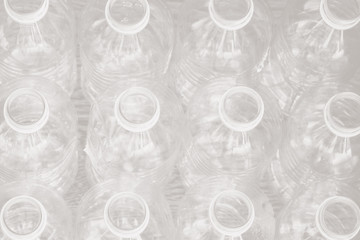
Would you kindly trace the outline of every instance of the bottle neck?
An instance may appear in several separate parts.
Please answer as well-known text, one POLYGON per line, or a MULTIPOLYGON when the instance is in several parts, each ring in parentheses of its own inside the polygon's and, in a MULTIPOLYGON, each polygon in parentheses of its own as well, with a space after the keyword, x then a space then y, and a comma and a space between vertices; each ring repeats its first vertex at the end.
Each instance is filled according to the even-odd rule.
POLYGON ((47 213, 43 205, 36 199, 32 197, 23 195, 25 196, 18 196, 11 199, 5 203, 1 210, 0 217, 0 222, 1 230, 5 235, 11 239, 25 240, 29 240, 38 239, 43 232, 46 226, 47 220, 47 213))
POLYGON ((316 213, 316 224, 317 228, 323 237, 330 240, 348 240, 352 239, 359 233, 360 227, 360 210, 358 205, 352 200, 348 198, 340 196, 335 196, 329 198, 322 202, 316 213))
POLYGON ((344 92, 334 95, 326 104, 324 110, 324 120, 326 125, 331 132, 336 135, 340 137, 346 137, 344 138, 354 137, 360 134, 360 125, 359 121, 360 117, 360 96, 354 93, 350 92, 344 92))
POLYGON ((35 23, 39 21, 47 14, 49 6, 49 1, 51 0, 29 0, 25 1, 13 0, 4 0, 4 7, 7 14, 15 21, 22 24, 31 24, 35 23))
POLYGON ((334 29, 339 30, 347 30, 352 28, 356 26, 360 21, 360 6, 357 1, 354 0, 351 4, 351 0, 343 2, 344 1, 326 0, 321 0, 320 5, 320 14, 324 22, 334 29), (336 12, 342 12, 341 15, 336 12))
POLYGON ((5 122, 6 122, 8 126, 18 133, 29 134, 36 132, 43 128, 47 122, 49 118, 49 106, 47 101, 45 97, 39 92, 33 89, 29 88, 22 88, 12 92, 7 98, 4 104, 4 110, 3 108, 5 122))
POLYGON ((115 235, 121 238, 129 238, 139 239, 139 236, 144 232, 147 227, 149 223, 150 217, 150 213, 149 208, 145 200, 139 195, 135 193, 131 192, 123 192, 114 195, 107 201, 104 212, 104 219, 107 226, 110 231, 115 235))
POLYGON ((148 0, 129 0, 125 1, 121 0, 108 0, 105 9, 105 17, 107 22, 109 26, 117 32, 122 34, 129 35, 135 34, 140 32, 148 25, 150 18, 150 8, 148 0))
POLYGON ((119 125, 120 125, 125 129, 131 132, 144 132, 149 130, 155 126, 159 119, 160 115, 160 104, 157 97, 149 90, 145 88, 139 87, 132 87, 123 92, 116 100, 115 104, 114 109, 115 116, 119 125))
POLYGON ((249 131, 253 129, 262 121, 264 113, 264 103, 260 95, 254 90, 250 88, 242 86, 238 86, 230 89, 221 97, 218 110, 220 118, 225 126, 232 130, 236 131, 243 132, 249 131))
POLYGON ((246 26, 251 20, 254 14, 254 4, 253 0, 234 0, 228 1, 228 4, 224 4, 224 2, 217 0, 209 0, 209 13, 211 18, 216 25, 225 30, 231 31, 235 31, 240 29, 246 26))
POLYGON ((212 225, 219 233, 226 236, 239 237, 250 229, 255 219, 255 212, 254 207, 252 202, 248 196, 242 192, 235 190, 227 190, 229 191, 224 191, 218 194, 212 201, 209 208, 209 218, 212 225))

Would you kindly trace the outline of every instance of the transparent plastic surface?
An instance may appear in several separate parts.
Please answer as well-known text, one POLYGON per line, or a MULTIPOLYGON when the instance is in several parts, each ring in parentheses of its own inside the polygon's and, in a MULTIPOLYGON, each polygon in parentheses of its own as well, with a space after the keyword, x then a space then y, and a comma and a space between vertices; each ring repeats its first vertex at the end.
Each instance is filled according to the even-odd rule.
POLYGON ((328 181, 314 183, 306 188, 295 198, 291 202, 283 211, 278 222, 277 231, 275 239, 283 240, 287 239, 300 240, 354 240, 359 239, 360 221, 360 210, 359 208, 360 194, 357 189, 353 189, 347 185, 328 180, 328 181))
POLYGON ((70 95, 73 91, 77 80, 76 67, 75 21, 72 10, 67 1, 63 0, 3 0, 0 4, 0 79, 2 84, 16 78, 28 75, 34 75, 44 77, 60 85, 70 95))
POLYGON ((72 239, 73 230, 72 225, 71 213, 64 201, 55 191, 49 189, 43 185, 32 182, 14 182, 0 186, 0 238, 6 240, 30 240, 34 239, 61 240, 65 240, 72 239))
POLYGON ((116 82, 123 81, 136 77, 146 78, 152 76, 151 80, 157 81, 157 77, 166 72, 173 49, 173 25, 171 15, 164 3, 160 0, 96 0, 90 2, 83 14, 82 19, 80 37, 82 68, 82 86, 87 96, 93 100, 102 93, 110 86, 116 82))
POLYGON ((67 94, 57 85, 48 80, 37 77, 25 77, 20 79, 12 81, 0 87, 0 182, 8 182, 18 180, 36 179, 62 192, 66 191, 72 183, 77 172, 77 117, 76 112, 67 94))
POLYGON ((342 84, 340 85, 330 83, 325 86, 320 86, 306 93, 299 101, 288 120, 287 127, 287 131, 283 146, 280 152, 280 157, 282 164, 286 171, 293 180, 298 183, 305 183, 312 179, 334 178, 348 182, 356 179, 359 175, 360 163, 360 96, 356 88, 342 84))
POLYGON ((135 178, 125 175, 118 179, 114 179, 95 186, 86 193, 82 199, 78 210, 77 225, 77 235, 76 239, 96 239, 107 240, 114 239, 149 240, 157 239, 162 240, 169 240, 174 239, 174 228, 169 207, 166 201, 157 188, 146 182, 140 182, 135 178))
POLYGON ((273 158, 267 166, 260 179, 260 187, 262 191, 266 194, 273 207, 275 217, 277 217, 280 212, 289 202, 295 196, 297 189, 303 187, 293 180, 287 173, 281 163, 279 158, 279 154, 277 153, 276 157, 273 158))
POLYGON ((251 240, 255 239, 260 240, 270 240, 274 239, 275 229, 275 220, 270 202, 257 186, 251 184, 243 180, 222 176, 223 177, 214 177, 205 179, 199 182, 188 191, 179 206, 179 210, 177 222, 177 235, 179 240, 223 240, 234 239, 251 240))
POLYGON ((204 86, 196 92, 192 100, 189 105, 187 112, 190 126, 191 138, 188 144, 185 158, 181 161, 179 168, 186 184, 191 185, 203 177, 223 174, 227 174, 239 176, 247 176, 250 178, 258 178, 265 166, 275 155, 280 146, 280 142, 282 137, 282 117, 280 109, 271 95, 266 89, 256 84, 245 84, 241 79, 229 78, 219 78, 204 86))
POLYGON ((176 97, 169 89, 159 84, 155 84, 149 80, 130 79, 126 82, 119 82, 105 92, 92 106, 89 120, 86 152, 91 163, 90 176, 97 182, 127 173, 132 173, 139 177, 158 182, 164 181, 172 171, 175 163, 183 155, 183 147, 187 132, 181 106, 176 97))
POLYGON ((261 70, 269 49, 272 31, 271 26, 271 14, 265 1, 259 0, 196 0, 198 1, 187 0, 183 5, 178 16, 179 28, 176 50, 174 54, 174 58, 169 77, 182 100, 185 107, 194 93, 199 86, 213 78, 226 74, 233 75, 248 75, 254 72, 261 70))
POLYGON ((309 88, 322 82, 328 78, 334 78, 340 82, 344 79, 351 78, 360 66, 360 48, 359 44, 360 32, 360 2, 357 0, 308 0, 304 1, 289 1, 288 7, 285 9, 283 18, 277 32, 270 56, 270 63, 273 76, 268 78, 266 84, 274 89, 275 94, 284 104, 285 111, 290 111, 298 96, 309 88))
POLYGON ((75 11, 78 15, 80 18, 80 16, 87 5, 92 0, 70 0, 71 3, 75 10, 75 11))

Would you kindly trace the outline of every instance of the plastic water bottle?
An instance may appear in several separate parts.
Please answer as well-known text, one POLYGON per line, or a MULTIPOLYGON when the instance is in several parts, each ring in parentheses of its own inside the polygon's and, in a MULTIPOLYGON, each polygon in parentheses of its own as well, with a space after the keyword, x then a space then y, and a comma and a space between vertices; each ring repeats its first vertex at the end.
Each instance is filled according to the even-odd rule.
POLYGON ((189 105, 187 113, 190 127, 191 137, 187 146, 187 150, 186 155, 179 165, 179 167, 186 185, 192 185, 200 179, 209 176, 225 174, 240 176, 245 176, 256 179, 260 176, 263 169, 275 155, 280 146, 282 135, 282 117, 280 109, 272 96, 267 90, 258 84, 248 84, 240 79, 230 78, 219 78, 204 86, 196 92, 192 100, 189 105))
POLYGON ((57 85, 49 80, 36 77, 26 77, 19 79, 0 86, 0 183, 23 180, 36 180, 46 184, 56 189, 61 192, 65 192, 71 185, 77 172, 77 119, 76 112, 67 94, 57 85))
POLYGON ((82 86, 88 97, 93 100, 110 86, 116 82, 126 81, 130 78, 147 78, 151 76, 153 81, 159 81, 158 76, 162 76, 167 70, 170 59, 173 49, 173 25, 171 15, 165 4, 160 0, 95 0, 88 5, 83 15, 80 36, 82 68, 82 86))
POLYGON ((268 196, 273 205, 276 214, 291 200, 298 189, 312 181, 321 179, 332 178, 354 184, 360 180, 358 176, 358 168, 359 151, 357 150, 359 142, 358 136, 348 137, 342 137, 344 131, 356 132, 356 126, 360 126, 357 122, 360 116, 358 97, 360 88, 359 75, 341 83, 327 82, 325 85, 321 84, 304 95, 295 106, 293 114, 288 118, 286 123, 287 129, 287 135, 283 140, 283 148, 271 162, 264 173, 261 179, 261 187, 268 196), (336 134, 330 130, 339 129, 336 134))
POLYGON ((147 178, 150 182, 163 182, 171 172, 177 160, 182 157, 184 141, 187 131, 181 106, 176 97, 169 89, 162 85, 153 83, 150 79, 146 80, 130 79, 126 82, 119 82, 102 94, 92 106, 89 122, 86 149, 90 166, 90 177, 96 182, 115 177, 125 173, 131 173, 141 178, 147 178))
POLYGON ((272 33, 270 12, 265 1, 259 0, 199 0, 195 1, 189 0, 183 4, 179 14, 179 31, 174 58, 169 77, 182 100, 185 107, 186 107, 197 88, 202 84, 215 77, 221 76, 225 74, 234 75, 251 75, 251 73, 260 71, 267 56, 270 44, 272 33))
POLYGON ((186 194, 179 206, 177 233, 179 240, 211 240, 238 239, 251 240, 255 239, 262 240, 273 240, 275 232, 275 220, 271 204, 265 195, 261 192, 257 186, 249 183, 245 180, 236 180, 233 178, 223 176, 204 179, 192 187, 186 194))
POLYGON ((49 189, 43 185, 31 182, 15 182, 0 186, 0 238, 12 240, 37 239, 59 240, 60 239, 72 239, 73 230, 71 222, 72 222, 71 213, 64 201, 56 192, 49 189))
POLYGON ((323 82, 330 78, 336 79, 340 82, 351 77, 359 68, 360 56, 359 37, 360 39, 360 7, 358 1, 316 0, 308 0, 304 1, 289 1, 288 7, 285 10, 284 16, 278 29, 270 55, 270 62, 272 73, 272 77, 267 78, 265 83, 273 88, 275 94, 283 104, 286 112, 290 112, 292 107, 302 93, 308 88, 323 82))
POLYGON ((82 199, 79 207, 77 219, 77 235, 76 239, 82 240, 91 239, 107 240, 114 239, 132 239, 136 240, 165 239, 170 240, 175 239, 174 232, 174 228, 169 207, 165 199, 157 188, 148 183, 136 181, 137 178, 126 177, 123 175, 119 180, 114 179, 95 186, 86 193, 82 199))
POLYGON ((288 119, 286 136, 280 152, 280 159, 285 170, 293 180, 298 183, 305 183, 310 180, 317 179, 334 178, 338 180, 349 182, 359 178, 360 162, 360 96, 354 87, 342 84, 340 85, 335 84, 322 87, 317 87, 305 94, 294 108, 292 115, 288 119))
POLYGON ((28 75, 34 75, 44 77, 60 85, 67 93, 71 94, 74 89, 76 82, 76 61, 75 22, 72 10, 69 6, 68 2, 63 0, 5 0, 0 2, 0 84, 10 81, 16 78, 28 75))
POLYGON ((276 239, 281 240, 306 240, 310 239, 323 240, 332 240, 359 239, 360 221, 360 210, 359 206, 360 200, 360 194, 358 190, 342 184, 330 181, 318 182, 311 185, 306 188, 295 198, 291 202, 284 210, 278 221, 276 239))

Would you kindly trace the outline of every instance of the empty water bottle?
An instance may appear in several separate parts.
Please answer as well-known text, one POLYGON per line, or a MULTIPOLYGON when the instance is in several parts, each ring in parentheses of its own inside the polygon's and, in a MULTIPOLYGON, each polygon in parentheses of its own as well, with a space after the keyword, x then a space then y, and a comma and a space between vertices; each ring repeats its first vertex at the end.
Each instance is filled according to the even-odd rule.
POLYGON ((268 162, 275 156, 276 152, 279 148, 282 135, 282 117, 280 109, 271 95, 266 89, 256 84, 247 84, 234 78, 219 78, 204 86, 196 92, 188 108, 188 114, 191 136, 187 149, 186 155, 179 165, 181 172, 186 184, 190 185, 196 182, 203 177, 221 174, 227 174, 239 176, 247 176, 250 178, 257 178, 268 162))
POLYGON ((76 112, 67 94, 60 87, 48 80, 37 77, 24 77, 1 86, 0 93, 0 182, 8 182, 18 180, 35 179, 44 183, 62 192, 66 191, 72 183, 77 171, 77 119, 76 112))
POLYGON ((163 239, 170 240, 175 239, 174 232, 174 228, 169 207, 165 199, 158 189, 148 183, 142 183, 131 177, 126 177, 123 175, 119 180, 111 180, 95 186, 85 194, 81 202, 78 210, 77 225, 77 239, 81 240, 94 239, 104 240, 117 239, 150 240, 151 239, 163 239))
POLYGON ((17 240, 48 239, 46 240, 72 239, 73 231, 71 213, 64 201, 57 193, 39 184, 31 182, 15 182, 0 186, 0 238, 5 240, 17 240))
POLYGON ((350 78, 360 66, 360 49, 359 45, 360 33, 360 3, 356 0, 339 1, 337 0, 307 0, 305 1, 290 1, 277 32, 277 36, 274 42, 270 56, 270 63, 273 76, 266 79, 266 84, 272 87, 278 98, 283 102, 285 110, 289 112, 300 94, 308 88, 327 80, 329 78, 334 78, 339 81, 350 78))
POLYGON ((179 13, 179 31, 176 49, 174 56, 174 64, 170 72, 170 77, 185 107, 187 105, 197 88, 202 84, 215 77, 218 77, 224 74, 239 75, 244 75, 249 74, 255 71, 260 71, 266 58, 270 44, 272 30, 270 13, 266 2, 261 0, 196 0, 198 1, 187 0, 184 4, 179 13))
POLYGON ((289 176, 298 183, 305 183, 312 179, 334 178, 344 181, 352 181, 359 177, 360 163, 360 95, 352 90, 356 88, 333 84, 335 85, 320 86, 306 93, 295 107, 293 112, 288 120, 286 138, 285 136, 283 147, 280 152, 280 159, 289 176))
POLYGON ((251 240, 255 239, 262 240, 273 240, 275 232, 275 219, 273 213, 272 207, 267 198, 259 189, 256 185, 253 185, 243 180, 222 176, 204 179, 192 187, 186 194, 179 206, 177 233, 179 240, 218 240, 236 239, 251 240))
POLYGON ((91 172, 90 176, 96 182, 118 176, 124 173, 132 173, 141 178, 146 178, 150 181, 162 182, 170 174, 176 162, 183 154, 184 139, 187 132, 181 106, 176 97, 169 89, 159 84, 155 84, 150 80, 130 79, 126 82, 120 82, 116 84, 99 97, 92 107, 89 121, 86 151, 91 164, 89 168, 91 172))
POLYGON ((32 75, 41 76, 57 83, 70 94, 74 89, 76 82, 76 61, 75 24, 73 13, 67 1, 61 0, 5 0, 0 3, 0 83, 4 83, 16 78, 27 75, 32 75))
POLYGON ((330 181, 318 182, 311 185, 305 189, 295 198, 291 202, 284 210, 278 221, 276 239, 281 240, 345 240, 357 240, 360 236, 359 232, 360 228, 360 210, 359 206, 360 200, 360 194, 358 190, 342 184, 330 181))
POLYGON ((171 15, 164 3, 160 0, 98 0, 90 2, 83 15, 80 36, 82 68, 82 86, 88 97, 92 100, 113 84, 120 81, 128 81, 129 78, 138 77, 147 77, 152 76, 151 80, 157 81, 161 78, 155 78, 166 72, 173 49, 173 25, 171 15))

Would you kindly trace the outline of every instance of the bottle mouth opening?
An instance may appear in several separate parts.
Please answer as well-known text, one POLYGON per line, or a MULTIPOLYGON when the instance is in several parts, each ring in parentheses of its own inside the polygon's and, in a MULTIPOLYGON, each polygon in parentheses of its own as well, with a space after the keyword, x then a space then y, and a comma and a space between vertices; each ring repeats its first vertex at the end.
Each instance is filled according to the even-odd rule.
POLYGON ((159 119, 160 115, 160 105, 157 97, 149 90, 145 88, 139 87, 133 87, 123 92, 116 100, 114 110, 117 121, 122 127, 129 131, 134 132, 143 132, 148 130, 155 126, 159 119))
POLYGON ((150 18, 150 8, 149 4, 147 0, 108 0, 105 9, 105 16, 108 24, 116 31, 120 33, 128 35, 135 34, 141 31, 148 25, 150 18))
POLYGON ((47 220, 47 213, 43 205, 36 199, 32 197, 28 196, 18 196, 11 199, 5 203, 1 210, 0 217, 0 223, 1 229, 5 235, 11 239, 19 239, 30 240, 38 238, 41 235, 45 228, 47 220))
POLYGON ((45 16, 48 11, 49 5, 49 1, 51 0, 29 0, 25 1, 15 0, 4 0, 4 7, 8 15, 9 16, 15 21, 19 23, 26 24, 31 24, 39 21, 45 16))
POLYGON ((22 88, 12 92, 7 98, 4 105, 4 118, 7 125, 17 132, 27 134, 33 133, 39 130, 44 127, 48 120, 49 116, 49 108, 48 103, 44 96, 36 90, 29 88, 22 88))
POLYGON ((338 30, 347 30, 352 28, 356 26, 360 21, 360 5, 358 0, 346 0, 342 1, 334 0, 321 0, 320 5, 320 14, 325 23, 326 23, 331 27, 338 30))
POLYGON ((325 106, 324 111, 324 117, 325 123, 331 132, 340 137, 352 137, 356 136, 360 134, 360 96, 352 92, 343 92, 335 95, 329 100, 325 106))
POLYGON ((243 131, 241 132, 249 131, 255 128, 261 121, 263 117, 264 113, 264 103, 261 96, 254 90, 248 87, 238 86, 230 89, 224 93, 220 100, 219 107, 219 114, 222 121, 227 127, 235 131, 243 131))
POLYGON ((230 190, 228 191, 224 191, 218 194, 212 201, 209 208, 209 215, 210 221, 213 227, 220 233, 227 236, 239 236, 249 230, 253 223, 255 218, 255 212, 254 207, 252 202, 248 196, 242 192, 234 190, 230 190))
POLYGON ((144 232, 148 225, 149 224, 150 214, 149 208, 145 200, 139 195, 135 193, 131 192, 124 192, 115 195, 110 198, 107 202, 104 211, 104 218, 107 226, 111 232, 117 236, 124 238, 135 238, 144 232))
POLYGON ((348 240, 353 238, 359 233, 360 227, 360 210, 357 204, 352 200, 348 198, 340 196, 335 196, 327 199, 321 204, 317 211, 316 216, 316 225, 319 231, 326 239, 333 240, 348 240))
POLYGON ((246 26, 251 20, 254 14, 254 4, 253 0, 228 0, 224 1, 216 0, 209 0, 209 13, 211 18, 215 24, 221 28, 229 31, 233 31, 238 30, 246 26))

